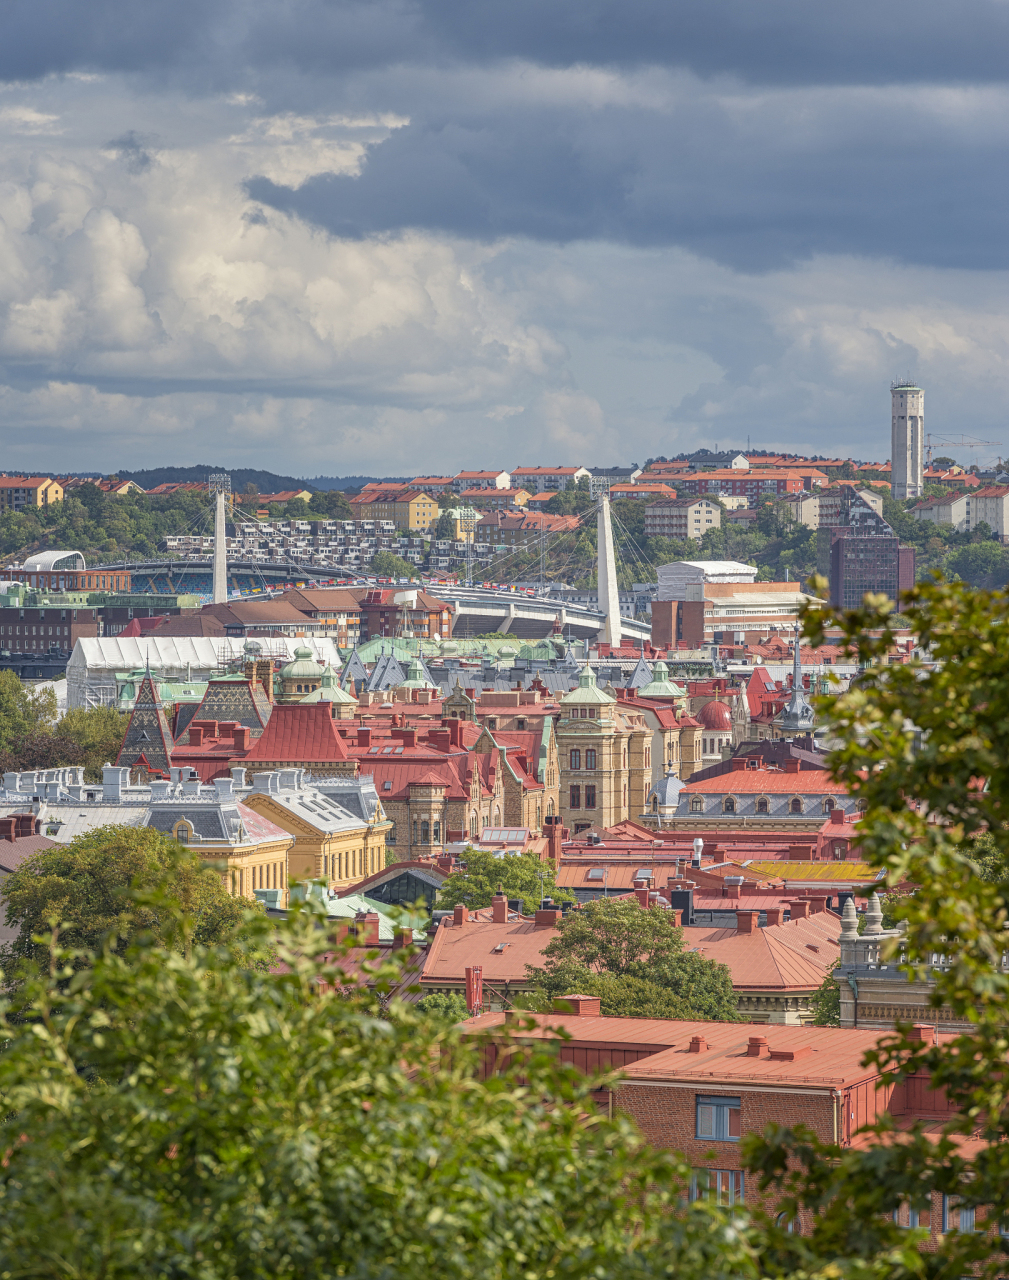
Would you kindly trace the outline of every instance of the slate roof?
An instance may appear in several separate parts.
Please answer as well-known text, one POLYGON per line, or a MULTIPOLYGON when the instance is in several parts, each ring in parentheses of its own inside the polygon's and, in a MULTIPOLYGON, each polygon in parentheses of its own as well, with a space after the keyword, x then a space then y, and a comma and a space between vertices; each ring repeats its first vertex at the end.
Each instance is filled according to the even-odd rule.
POLYGON ((253 742, 261 736, 272 714, 273 705, 259 683, 253 688, 251 680, 229 678, 209 682, 204 696, 194 714, 188 718, 176 741, 177 746, 190 746, 189 725, 193 719, 223 722, 236 722, 250 729, 253 742))

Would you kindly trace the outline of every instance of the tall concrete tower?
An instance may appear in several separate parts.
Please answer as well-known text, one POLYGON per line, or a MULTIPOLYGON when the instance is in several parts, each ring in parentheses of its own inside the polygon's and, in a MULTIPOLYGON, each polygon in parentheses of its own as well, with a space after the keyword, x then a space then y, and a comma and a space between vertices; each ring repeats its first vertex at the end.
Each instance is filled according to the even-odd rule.
POLYGON ((921 497, 923 490, 924 426, 923 411, 923 391, 912 381, 904 379, 891 384, 892 415, 891 453, 891 473, 892 495, 895 499, 921 497))
POLYGON ((600 641, 619 647, 622 639, 622 622, 619 603, 619 590, 616 570, 609 495, 609 478, 591 477, 590 482, 590 493, 598 500, 597 523, 597 572, 598 608, 604 613, 604 622, 598 637, 600 641))
POLYGON ((209 477, 209 491, 215 502, 215 510, 213 572, 213 603, 227 603, 228 597, 226 543, 226 502, 230 500, 231 490, 230 474, 225 473, 212 473, 209 477))

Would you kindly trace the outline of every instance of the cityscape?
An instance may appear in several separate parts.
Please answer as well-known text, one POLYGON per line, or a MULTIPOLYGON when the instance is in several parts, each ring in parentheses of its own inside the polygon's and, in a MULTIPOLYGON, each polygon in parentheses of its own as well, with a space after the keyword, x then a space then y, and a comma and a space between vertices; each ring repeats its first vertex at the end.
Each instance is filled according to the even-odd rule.
POLYGON ((0 1280, 416 1280, 941 1280, 1009 1275, 1009 437, 1005 432, 1004 245, 999 226, 1007 13, 993 0, 958 7, 725 5, 305 0, 293 5, 15 4, 0 74, 0 1280))

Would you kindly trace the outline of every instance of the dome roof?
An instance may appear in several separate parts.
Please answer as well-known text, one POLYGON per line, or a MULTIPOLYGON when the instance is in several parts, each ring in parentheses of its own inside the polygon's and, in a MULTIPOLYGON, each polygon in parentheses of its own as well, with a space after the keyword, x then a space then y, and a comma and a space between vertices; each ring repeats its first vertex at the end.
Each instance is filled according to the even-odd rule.
POLYGON ((340 688, 336 674, 331 666, 327 664, 322 674, 320 687, 307 695, 301 700, 302 704, 313 704, 319 702, 346 704, 357 704, 357 699, 350 693, 340 688))
POLYGON ((586 666, 580 674, 578 687, 559 698, 562 706, 591 704, 596 705, 607 705, 616 703, 616 698, 598 688, 595 674, 590 667, 586 666))
POLYGON ((314 659, 312 650, 306 647, 300 646, 295 648, 293 660, 281 668, 280 675, 282 679, 288 679, 321 678, 325 669, 314 659))
POLYGON ((732 719, 730 709, 725 703, 716 700, 706 704, 696 713, 696 717, 702 726, 709 731, 732 731, 732 719))

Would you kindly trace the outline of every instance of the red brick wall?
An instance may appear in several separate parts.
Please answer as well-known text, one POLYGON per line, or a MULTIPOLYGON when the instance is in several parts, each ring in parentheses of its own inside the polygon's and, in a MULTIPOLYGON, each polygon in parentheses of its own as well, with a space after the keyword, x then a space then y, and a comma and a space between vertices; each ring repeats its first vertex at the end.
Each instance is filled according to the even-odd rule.
MULTIPOLYGON (((696 1138, 696 1099, 698 1095, 740 1097, 741 1133, 762 1132, 767 1125, 795 1126, 801 1124, 813 1129, 823 1141, 834 1141, 833 1104, 828 1088, 820 1095, 733 1091, 712 1086, 666 1087, 623 1082, 618 1086, 613 1107, 629 1115, 652 1144, 681 1152, 694 1168, 741 1169, 740 1143, 696 1138)), ((757 1203, 756 1179, 747 1177, 745 1191, 746 1202, 757 1203)))

